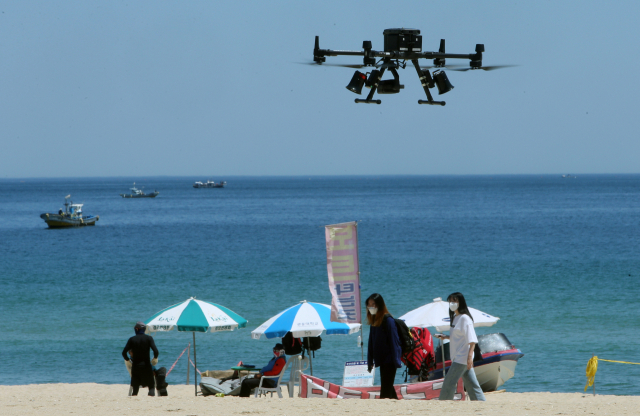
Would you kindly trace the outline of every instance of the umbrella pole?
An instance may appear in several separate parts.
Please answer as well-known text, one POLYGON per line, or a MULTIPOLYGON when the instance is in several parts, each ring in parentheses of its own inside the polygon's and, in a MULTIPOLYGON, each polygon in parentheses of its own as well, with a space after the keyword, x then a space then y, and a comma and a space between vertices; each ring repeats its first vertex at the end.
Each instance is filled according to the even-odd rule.
POLYGON ((445 358, 444 343, 444 339, 440 339, 441 348, 442 354, 443 374, 443 378, 444 378, 446 374, 445 369, 445 358))
POLYGON ((194 353, 194 381, 195 395, 197 398, 197 366, 196 349, 196 345, 195 330, 193 333, 194 353))
POLYGON ((188 345, 188 349, 187 351, 188 355, 187 364, 187 374, 186 385, 189 385, 190 375, 190 345, 188 345))
MULTIPOLYGON (((309 361, 310 375, 313 376, 312 354, 311 350, 310 349, 310 341, 309 337, 307 337, 302 339, 303 343, 303 348, 305 348, 308 354, 309 361)), ((304 354, 304 349, 303 351, 303 356, 304 354)))

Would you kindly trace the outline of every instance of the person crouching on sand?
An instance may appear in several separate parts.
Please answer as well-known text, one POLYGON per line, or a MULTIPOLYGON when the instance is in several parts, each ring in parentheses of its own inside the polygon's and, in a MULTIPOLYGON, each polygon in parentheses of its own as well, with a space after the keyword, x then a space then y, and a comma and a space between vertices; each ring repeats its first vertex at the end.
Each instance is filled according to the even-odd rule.
POLYGON ((380 367, 380 376, 381 382, 380 399, 398 399, 393 383, 396 375, 397 369, 402 366, 401 359, 402 352, 399 338, 394 318, 389 314, 384 301, 380 294, 374 293, 366 300, 367 312, 367 321, 370 326, 370 331, 368 343, 368 367, 369 373, 374 367, 380 367))
MULTIPOLYGON (((276 376, 280 374, 286 364, 286 359, 283 344, 277 343, 273 349, 273 357, 266 366, 261 369, 259 373, 252 378, 247 377, 242 382, 239 397, 250 397, 251 390, 258 387, 262 376, 276 376)), ((262 382, 262 386, 268 388, 272 388, 276 387, 276 381, 266 377, 262 382)))
POLYGON ((477 380, 473 367, 474 350, 475 346, 478 342, 474 327, 474 322, 468 309, 464 296, 458 292, 450 294, 447 300, 449 303, 450 313, 449 311, 451 325, 450 336, 441 334, 435 335, 441 339, 450 339, 450 350, 452 362, 450 368, 446 374, 442 388, 439 396, 439 400, 453 400, 458 381, 462 376, 465 389, 471 400, 486 401, 485 397, 477 380))

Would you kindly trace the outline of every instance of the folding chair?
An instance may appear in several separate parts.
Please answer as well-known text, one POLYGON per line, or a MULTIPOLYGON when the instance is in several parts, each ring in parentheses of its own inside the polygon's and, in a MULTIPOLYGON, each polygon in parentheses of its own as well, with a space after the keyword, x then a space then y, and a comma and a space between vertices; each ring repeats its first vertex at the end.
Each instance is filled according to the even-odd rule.
POLYGON ((279 375, 269 376, 264 375, 260 378, 260 382, 258 386, 255 390, 254 397, 258 397, 260 395, 270 393, 272 398, 274 392, 277 393, 279 398, 283 398, 281 390, 281 380, 283 376, 291 364, 294 360, 290 359, 286 364, 279 375), (264 379, 272 379, 276 382, 276 386, 272 388, 264 387, 262 385, 264 379))
POLYGON ((287 386, 290 398, 293 398, 294 390, 294 386, 297 385, 299 386, 301 382, 300 374, 309 367, 309 358, 307 357, 303 358, 299 355, 291 357, 291 361, 293 361, 289 380, 285 383, 287 386))

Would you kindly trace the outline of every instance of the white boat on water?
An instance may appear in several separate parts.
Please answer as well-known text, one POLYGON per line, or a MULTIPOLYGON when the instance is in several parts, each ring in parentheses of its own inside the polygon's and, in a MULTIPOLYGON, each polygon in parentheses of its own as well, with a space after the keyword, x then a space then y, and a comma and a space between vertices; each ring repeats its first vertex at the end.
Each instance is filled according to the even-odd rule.
POLYGON ((120 194, 121 197, 126 198, 154 198, 160 193, 156 190, 155 189, 153 193, 146 194, 143 190, 137 189, 134 181, 133 185, 135 185, 130 189, 131 193, 129 194, 120 194))
POLYGON ((50 228, 64 228, 69 227, 92 226, 99 220, 99 216, 84 216, 82 210, 83 204, 74 204, 70 199, 70 195, 65 196, 64 211, 60 209, 57 214, 51 213, 44 213, 39 216, 47 223, 50 228))
POLYGON ((209 180, 205 181, 207 182, 196 181, 193 185, 194 188, 223 188, 226 184, 226 182, 224 181, 216 183, 216 182, 209 180))

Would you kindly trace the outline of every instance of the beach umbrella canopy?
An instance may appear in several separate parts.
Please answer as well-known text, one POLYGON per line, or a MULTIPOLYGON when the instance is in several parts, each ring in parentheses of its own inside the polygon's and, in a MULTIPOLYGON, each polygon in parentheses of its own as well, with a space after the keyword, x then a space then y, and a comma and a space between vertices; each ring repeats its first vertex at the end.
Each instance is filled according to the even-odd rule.
MULTIPOLYGON (((420 307, 405 314, 398 319, 404 320, 408 327, 435 327, 438 332, 446 331, 450 330, 449 303, 439 298, 435 298, 433 302, 420 307)), ((500 318, 488 314, 473 308, 469 307, 469 311, 474 321, 474 327, 489 327, 495 324, 500 318)))
POLYGON ((329 335, 336 334, 351 334, 359 331, 362 324, 350 324, 330 321, 331 307, 325 304, 309 302, 305 300, 296 305, 286 309, 268 320, 252 331, 252 339, 258 339, 263 335, 268 339, 280 337, 281 338, 285 336, 287 332, 292 332, 293 337, 297 338, 304 337, 314 337, 319 336, 324 332, 329 335))
POLYGON ((231 331, 237 328, 242 328, 246 327, 248 321, 229 309, 220 305, 195 299, 193 297, 185 301, 169 307, 157 313, 144 322, 151 332, 160 331, 170 331, 176 327, 178 331, 193 332, 194 356, 194 366, 196 369, 194 372, 194 380, 195 393, 197 397, 197 371, 196 345, 195 332, 210 332, 231 331))
MULTIPOLYGON (((254 330, 252 332, 252 339, 259 339, 263 334, 268 339, 280 337, 281 338, 285 336, 287 332, 292 332, 293 338, 312 337, 320 336, 324 331, 327 335, 340 334, 346 335, 360 331, 361 324, 350 324, 330 321, 331 309, 330 305, 310 302, 305 300, 296 305, 288 308, 271 318, 254 330)), ((313 366, 309 355, 311 375, 313 375, 313 366)))
POLYGON ((191 298, 187 300, 169 307, 157 313, 145 322, 150 331, 169 331, 176 327, 178 331, 197 332, 208 332, 231 331, 238 328, 242 328, 246 327, 248 321, 226 307, 212 303, 191 298))

